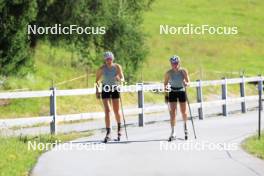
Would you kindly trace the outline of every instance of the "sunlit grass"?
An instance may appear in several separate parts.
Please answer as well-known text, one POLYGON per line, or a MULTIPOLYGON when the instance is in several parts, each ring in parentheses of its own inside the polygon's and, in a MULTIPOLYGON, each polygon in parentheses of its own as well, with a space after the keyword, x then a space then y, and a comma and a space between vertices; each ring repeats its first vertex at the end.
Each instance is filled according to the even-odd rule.
POLYGON ((264 159, 264 133, 262 133, 261 138, 260 140, 259 140, 257 135, 251 137, 247 139, 243 142, 242 147, 247 151, 255 156, 260 158, 263 159, 264 159))
MULTIPOLYGON (((220 79, 223 77, 239 77, 242 72, 247 76, 255 76, 259 74, 264 74, 264 16, 263 11, 264 5, 264 1, 255 1, 241 0, 237 1, 227 0, 218 0, 214 1, 202 0, 197 1, 191 0, 165 0, 161 1, 155 1, 150 12, 145 12, 143 28, 147 36, 146 41, 150 51, 145 63, 143 63, 143 69, 139 70, 137 74, 139 80, 146 82, 163 82, 164 73, 170 68, 168 60, 171 55, 178 54, 182 59, 182 66, 189 70, 190 75, 192 82, 198 79, 207 80, 220 79), (239 30, 239 34, 234 36, 210 35, 159 35, 159 27, 162 24, 167 24, 173 26, 177 26, 189 24, 199 25, 206 24, 217 26, 237 26, 239 30)), ((59 89, 69 89, 93 87, 95 79, 94 76, 95 70, 88 70, 88 77, 86 68, 78 65, 77 58, 77 54, 68 50, 55 46, 51 47, 47 42, 41 42, 37 47, 34 57, 35 63, 35 71, 24 78, 14 77, 10 77, 5 84, 5 87, 0 89, 11 90, 17 89, 36 90, 48 90, 53 84, 59 89), (67 82, 67 81, 80 76, 85 76, 79 79, 67 82)), ((5 106, 0 106, 0 118, 21 117, 47 115, 49 114, 49 99, 25 99, 23 100, 12 100, 5 106)), ((85 96, 63 97, 58 98, 58 114, 89 112, 101 110, 100 102, 92 96, 85 96)), ((122 95, 124 106, 136 105, 137 101, 137 93, 129 94, 122 95)), ((145 101, 151 103, 163 102, 163 97, 156 94, 149 93, 145 95, 145 101)), ((205 99, 211 99, 215 94, 220 95, 219 87, 204 88, 205 99)), ((247 85, 247 95, 256 94, 255 86, 247 85)), ((230 91, 230 95, 237 95, 238 91, 238 86, 230 86, 228 90, 230 91)), ((195 102, 195 89, 190 89, 190 99, 195 102)))
POLYGON ((36 141, 36 143, 54 143, 57 141, 61 142, 68 141, 78 138, 88 136, 92 134, 91 132, 73 132, 66 134, 59 134, 54 136, 48 135, 29 136, 17 137, 13 137, 9 138, 7 137, 0 137, 0 176, 27 176, 37 161, 38 157, 45 151, 35 150, 28 150, 28 142, 32 142, 36 141))

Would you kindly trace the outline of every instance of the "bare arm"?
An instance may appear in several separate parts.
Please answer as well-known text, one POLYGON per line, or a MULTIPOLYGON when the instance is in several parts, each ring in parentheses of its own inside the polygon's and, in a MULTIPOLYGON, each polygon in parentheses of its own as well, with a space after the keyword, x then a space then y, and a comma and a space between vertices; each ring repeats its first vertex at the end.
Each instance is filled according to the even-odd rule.
POLYGON ((165 95, 168 90, 169 76, 168 72, 166 72, 164 78, 164 87, 165 95))
POLYGON ((168 103, 169 99, 169 90, 170 92, 169 83, 169 76, 168 72, 166 72, 164 78, 164 89, 165 99, 165 103, 168 103))
POLYGON ((98 88, 100 84, 100 80, 102 76, 102 67, 101 67, 97 70, 96 75, 96 82, 95 80, 96 86, 96 93, 98 93, 99 92, 98 88))
POLYGON ((121 65, 117 64, 117 76, 116 77, 117 81, 124 82, 125 80, 124 81, 124 76, 123 71, 121 65))
POLYGON ((185 86, 188 86, 190 82, 190 80, 188 72, 186 69, 183 69, 182 74, 183 72, 184 82, 185 86))

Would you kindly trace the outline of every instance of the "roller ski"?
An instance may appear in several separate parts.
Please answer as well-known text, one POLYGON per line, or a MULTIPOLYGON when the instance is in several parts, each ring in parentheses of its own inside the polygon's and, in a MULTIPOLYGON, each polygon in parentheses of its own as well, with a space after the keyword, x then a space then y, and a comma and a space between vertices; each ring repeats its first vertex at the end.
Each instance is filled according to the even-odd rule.
POLYGON ((186 122, 184 125, 184 135, 185 135, 184 139, 187 140, 188 140, 188 132, 186 122))
POLYGON ((168 142, 170 142, 176 140, 176 137, 174 136, 170 136, 168 140, 168 142))
POLYGON ((109 128, 106 129, 107 131, 106 135, 103 141, 105 143, 109 143, 107 142, 111 141, 110 132, 111 134, 111 129, 109 128))
POLYGON ((118 123, 118 128, 117 137, 116 141, 121 141, 121 135, 122 137, 121 130, 121 123, 118 123))
POLYGON ((187 140, 188 140, 188 131, 186 130, 184 131, 185 135, 184 139, 187 140))

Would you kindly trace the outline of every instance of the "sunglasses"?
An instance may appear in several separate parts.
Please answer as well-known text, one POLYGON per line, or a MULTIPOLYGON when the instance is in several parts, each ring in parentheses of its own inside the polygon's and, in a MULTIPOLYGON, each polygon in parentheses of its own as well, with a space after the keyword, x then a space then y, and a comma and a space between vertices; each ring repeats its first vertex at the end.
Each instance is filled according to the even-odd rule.
POLYGON ((110 57, 106 58, 104 59, 106 60, 114 60, 110 57))
POLYGON ((178 63, 180 62, 171 62, 171 64, 176 65, 180 64, 178 63))

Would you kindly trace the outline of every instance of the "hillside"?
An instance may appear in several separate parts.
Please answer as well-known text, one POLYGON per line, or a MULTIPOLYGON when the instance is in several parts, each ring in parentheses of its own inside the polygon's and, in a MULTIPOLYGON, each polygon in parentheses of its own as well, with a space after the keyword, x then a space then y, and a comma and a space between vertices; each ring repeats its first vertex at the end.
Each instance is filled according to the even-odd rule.
MULTIPOLYGON (((188 0, 184 1, 178 0, 164 0, 162 1, 155 1, 150 12, 146 12, 143 28, 147 36, 147 43, 150 51, 142 70, 138 71, 138 80, 141 80, 141 74, 144 81, 162 81, 164 72, 169 68, 168 60, 170 56, 176 54, 181 57, 183 66, 189 70, 192 80, 200 79, 219 79, 224 76, 231 77, 238 77, 243 70, 247 76, 260 74, 264 74, 264 22, 264 1, 253 1, 241 0, 237 1, 227 0, 217 0, 213 2, 206 0, 188 0), (237 26, 239 31, 238 35, 171 35, 159 35, 159 29, 160 25, 183 26, 187 24, 192 24, 196 26, 207 24, 215 26, 237 26)), ((61 48, 57 47, 52 47, 46 42, 41 42, 37 47, 34 57, 35 63, 35 71, 24 78, 14 77, 9 77, 5 82, 4 86, 0 86, 0 90, 4 91, 19 90, 45 90, 52 86, 52 83, 60 89, 84 88, 93 86, 94 78, 94 70, 88 70, 79 65, 76 60, 77 55, 61 48)), ((48 99, 31 99, 29 100, 23 100, 1 101, 0 114, 0 118, 27 116, 34 116, 49 115, 48 99)), ((101 110, 99 103, 95 100, 94 96, 87 96, 83 97, 66 97, 58 99, 58 114, 85 112, 97 110, 101 110)), ((164 99, 161 95, 146 94, 146 102, 159 102, 164 99)), ((124 102, 128 105, 136 103, 136 95, 126 94, 124 102)), ((205 89, 209 94, 215 92, 215 89, 205 89)), ((239 88, 234 85, 233 92, 239 88)))
POLYGON ((247 75, 256 75, 264 72, 264 23, 264 15, 263 11, 264 5, 264 1, 253 1, 241 0, 237 1, 227 0, 218 0, 214 1, 202 0, 197 1, 193 0, 188 0, 184 1, 178 0, 166 0, 162 1, 156 1, 153 5, 152 11, 148 12, 145 16, 144 29, 150 38, 148 40, 150 51, 148 58, 143 70, 144 80, 159 80, 163 79, 163 72, 169 67, 168 58, 172 55, 176 54, 182 57, 183 66, 189 69, 193 79, 197 79, 201 77, 204 79, 211 79, 220 78, 224 76, 238 76, 239 71, 244 70, 247 75), (187 24, 192 24, 196 26, 207 24, 214 26, 238 26, 239 35, 159 35, 159 25, 182 26, 187 24), (233 75, 230 72, 237 73, 233 75))

